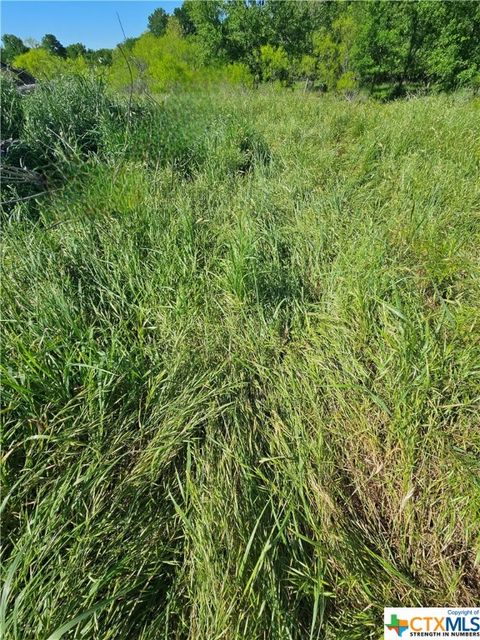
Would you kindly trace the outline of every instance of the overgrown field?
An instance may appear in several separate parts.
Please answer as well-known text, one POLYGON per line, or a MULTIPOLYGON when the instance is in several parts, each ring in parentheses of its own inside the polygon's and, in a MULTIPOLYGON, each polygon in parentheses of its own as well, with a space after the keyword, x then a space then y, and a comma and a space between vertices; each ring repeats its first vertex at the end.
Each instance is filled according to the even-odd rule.
POLYGON ((75 133, 59 111, 70 108, 60 99, 45 117, 46 93, 26 97, 24 138, 38 165, 51 163, 52 194, 8 207, 3 216, 3 557, 5 581, 0 610, 3 637, 19 640, 66 638, 107 640, 362 639, 382 636, 383 606, 478 605, 480 598, 480 271, 480 100, 466 96, 434 97, 382 104, 270 91, 219 92, 176 96, 121 111, 100 100, 92 126, 75 133))

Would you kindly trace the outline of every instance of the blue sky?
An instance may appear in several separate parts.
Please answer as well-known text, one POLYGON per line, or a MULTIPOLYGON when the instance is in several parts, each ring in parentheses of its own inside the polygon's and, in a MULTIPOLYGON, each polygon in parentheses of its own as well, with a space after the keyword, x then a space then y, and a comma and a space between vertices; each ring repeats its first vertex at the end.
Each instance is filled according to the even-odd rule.
POLYGON ((162 7, 169 13, 182 4, 181 0, 176 1, 116 0, 77 0, 73 1, 55 0, 51 1, 35 0, 1 0, 1 34, 12 33, 24 39, 31 37, 39 41, 47 33, 52 33, 65 45, 80 41, 90 48, 112 47, 124 39, 116 14, 118 13, 127 37, 136 36, 146 30, 148 17, 156 7, 162 7))

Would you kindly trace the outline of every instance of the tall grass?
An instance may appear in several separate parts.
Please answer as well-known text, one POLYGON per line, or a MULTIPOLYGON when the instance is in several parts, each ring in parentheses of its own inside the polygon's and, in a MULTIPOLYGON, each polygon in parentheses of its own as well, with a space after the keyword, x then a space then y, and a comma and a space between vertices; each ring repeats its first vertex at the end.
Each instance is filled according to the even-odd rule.
POLYGON ((183 109, 180 132, 159 105, 151 113, 151 130, 137 117, 129 138, 110 136, 100 155, 84 158, 63 189, 40 203, 36 221, 18 211, 5 220, 3 244, 3 533, 5 583, 0 606, 0 623, 5 638, 180 639, 378 638, 384 605, 474 605, 480 593, 479 268, 479 100, 437 96, 387 104, 346 102, 293 93, 220 93, 177 98, 183 109))

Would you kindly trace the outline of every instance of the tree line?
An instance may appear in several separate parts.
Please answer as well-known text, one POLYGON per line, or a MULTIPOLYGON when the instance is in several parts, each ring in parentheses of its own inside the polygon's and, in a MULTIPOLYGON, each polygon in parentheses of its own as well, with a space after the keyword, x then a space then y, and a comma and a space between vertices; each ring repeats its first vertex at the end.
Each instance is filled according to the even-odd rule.
POLYGON ((109 67, 115 84, 131 84, 132 74, 125 59, 126 52, 132 59, 136 85, 149 84, 161 89, 168 85, 204 79, 222 69, 224 75, 254 84, 273 81, 288 86, 301 81, 307 87, 325 90, 346 90, 365 88, 373 93, 383 90, 393 96, 403 94, 410 86, 449 91, 464 86, 480 87, 480 3, 473 0, 453 2, 442 0, 397 1, 373 0, 360 2, 348 0, 311 2, 294 0, 187 0, 170 15, 159 7, 149 16, 146 32, 137 38, 130 38, 113 49, 90 50, 80 43, 63 46, 53 34, 46 34, 40 43, 30 48, 17 35, 3 35, 2 60, 22 65, 34 74, 42 67, 64 68, 103 66, 109 67))
POLYGON ((12 64, 15 58, 32 50, 40 49, 64 59, 75 59, 82 56, 92 64, 111 64, 112 58, 112 49, 106 48, 96 49, 88 49, 83 43, 75 43, 65 46, 52 34, 46 34, 39 43, 34 41, 26 42, 14 34, 3 34, 1 52, 2 61, 8 64, 12 64))

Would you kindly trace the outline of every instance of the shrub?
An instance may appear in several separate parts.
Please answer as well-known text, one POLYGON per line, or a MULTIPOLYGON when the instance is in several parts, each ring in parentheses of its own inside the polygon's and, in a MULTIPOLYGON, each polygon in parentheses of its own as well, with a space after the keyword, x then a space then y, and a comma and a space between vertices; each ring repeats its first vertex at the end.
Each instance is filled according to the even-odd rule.
POLYGON ((202 164, 205 154, 204 145, 205 133, 214 117, 209 100, 202 98, 194 99, 190 96, 177 95, 174 99, 167 99, 160 105, 151 101, 147 102, 139 98, 135 99, 131 108, 131 115, 128 128, 121 120, 111 118, 107 123, 104 136, 104 153, 120 158, 139 161, 151 166, 163 166, 170 165, 186 174, 191 174, 194 168, 202 164))
POLYGON ((246 65, 242 63, 233 63, 223 66, 219 71, 220 79, 228 84, 237 85, 242 85, 245 87, 251 87, 253 84, 253 78, 251 73, 246 65))
POLYGON ((276 47, 269 45, 265 45, 260 48, 260 63, 262 76, 264 80, 268 81, 273 80, 277 80, 286 85, 290 80, 291 70, 291 65, 287 54, 282 46, 276 47))
POLYGON ((341 75, 337 82, 336 89, 346 95, 353 95, 358 86, 355 75, 353 71, 347 71, 341 75))
POLYGON ((50 80, 65 74, 86 74, 88 70, 87 64, 83 56, 79 56, 74 59, 65 59, 51 53, 42 48, 35 48, 18 56, 14 59, 13 63, 16 68, 24 69, 40 80, 50 80))
POLYGON ((252 76, 245 64, 240 63, 209 65, 203 65, 198 47, 194 41, 183 38, 173 30, 169 30, 165 36, 157 37, 147 33, 138 38, 129 51, 116 49, 113 55, 113 64, 109 71, 109 82, 114 89, 132 90, 136 93, 145 93, 149 91, 158 93, 169 92, 174 89, 198 86, 204 87, 208 84, 221 82, 231 84, 248 86, 252 85, 252 76))
POLYGON ((113 63, 109 73, 110 82, 114 88, 130 88, 133 80, 133 88, 147 89, 157 92, 167 91, 176 86, 184 86, 192 83, 198 57, 198 52, 195 45, 178 36, 174 32, 170 32, 162 37, 156 37, 148 32, 137 39, 130 51, 115 49, 113 56, 113 63), (129 63, 124 59, 126 55, 129 63))
POLYGON ((102 139, 105 120, 113 116, 117 115, 113 101, 107 97, 105 85, 100 79, 80 76, 70 76, 56 79, 48 83, 40 84, 36 91, 25 98, 25 119, 24 134, 25 140, 36 152, 38 164, 48 160, 73 157, 91 152, 96 152, 102 139))

